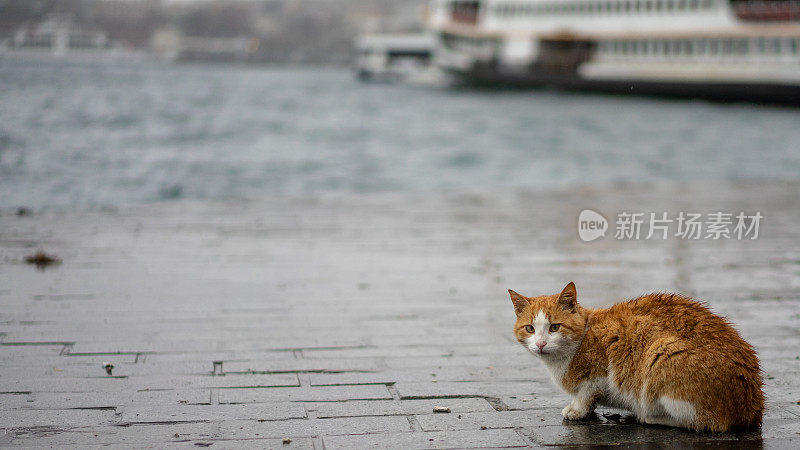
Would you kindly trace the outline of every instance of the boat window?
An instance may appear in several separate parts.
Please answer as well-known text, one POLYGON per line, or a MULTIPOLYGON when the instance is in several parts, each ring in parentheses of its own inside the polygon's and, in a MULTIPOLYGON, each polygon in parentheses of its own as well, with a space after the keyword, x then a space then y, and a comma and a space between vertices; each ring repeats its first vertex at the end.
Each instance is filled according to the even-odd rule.
POLYGON ((732 40, 728 39, 726 39, 722 41, 722 53, 725 54, 731 54, 733 49, 733 45, 732 40))
POLYGON ((747 40, 745 39, 736 39, 734 42, 734 53, 738 55, 743 55, 747 53, 747 40))
POLYGON ((711 55, 717 55, 719 52, 719 41, 716 39, 712 39, 710 40, 710 44, 709 46, 711 55))

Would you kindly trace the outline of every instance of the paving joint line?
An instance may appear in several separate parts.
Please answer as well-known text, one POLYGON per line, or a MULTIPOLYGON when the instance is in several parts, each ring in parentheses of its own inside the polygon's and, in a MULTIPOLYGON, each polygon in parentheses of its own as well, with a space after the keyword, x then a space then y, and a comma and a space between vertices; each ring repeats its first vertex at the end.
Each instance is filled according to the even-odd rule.
POLYGON ((406 417, 409 423, 412 432, 423 432, 424 430, 415 415, 406 415, 406 417))
POLYGON ((390 382, 392 383, 376 383, 379 384, 384 384, 392 397, 393 400, 397 401, 401 401, 402 399, 396 387, 394 382, 390 382))
POLYGON ((323 442, 322 436, 313 436, 311 439, 314 450, 325 450, 324 440, 323 442))

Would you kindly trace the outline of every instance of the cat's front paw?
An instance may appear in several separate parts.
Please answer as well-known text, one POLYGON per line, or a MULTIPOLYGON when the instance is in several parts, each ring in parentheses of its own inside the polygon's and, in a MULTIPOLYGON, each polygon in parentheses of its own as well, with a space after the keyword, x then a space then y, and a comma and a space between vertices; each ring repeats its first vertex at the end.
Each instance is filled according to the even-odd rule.
POLYGON ((591 412, 591 408, 576 402, 572 402, 562 410, 562 415, 565 419, 570 420, 579 420, 587 417, 591 412))

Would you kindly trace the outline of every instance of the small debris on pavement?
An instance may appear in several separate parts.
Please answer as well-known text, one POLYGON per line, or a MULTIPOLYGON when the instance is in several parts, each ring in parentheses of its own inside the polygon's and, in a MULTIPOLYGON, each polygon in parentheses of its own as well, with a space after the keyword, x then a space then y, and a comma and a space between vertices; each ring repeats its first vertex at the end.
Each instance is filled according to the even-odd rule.
POLYGON ((434 406, 433 411, 435 413, 450 413, 451 411, 449 407, 441 406, 434 406))
POLYGON ((282 445, 287 445, 291 443, 292 441, 292 439, 288 438, 284 438, 282 442, 284 444, 282 445))
POLYGON ((108 362, 103 362, 102 365, 108 375, 112 375, 112 372, 114 368, 114 366, 112 363, 108 362))
POLYGON ((39 251, 34 254, 25 257, 25 263, 35 265, 38 269, 43 270, 48 267, 52 265, 57 265, 61 263, 61 260, 57 256, 48 254, 42 251, 39 251))

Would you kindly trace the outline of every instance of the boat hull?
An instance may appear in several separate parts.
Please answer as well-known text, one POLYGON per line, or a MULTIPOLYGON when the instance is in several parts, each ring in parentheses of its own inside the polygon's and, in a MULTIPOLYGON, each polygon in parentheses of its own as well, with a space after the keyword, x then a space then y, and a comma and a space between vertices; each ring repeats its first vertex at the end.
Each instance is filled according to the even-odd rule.
POLYGON ((554 73, 534 69, 523 72, 502 72, 493 67, 476 67, 468 71, 455 71, 451 73, 461 86, 512 88, 548 88, 569 91, 577 91, 688 99, 699 99, 720 102, 744 102, 800 106, 800 84, 769 82, 735 82, 692 80, 674 80, 616 79, 611 78, 595 79, 585 78, 574 72, 554 73))

